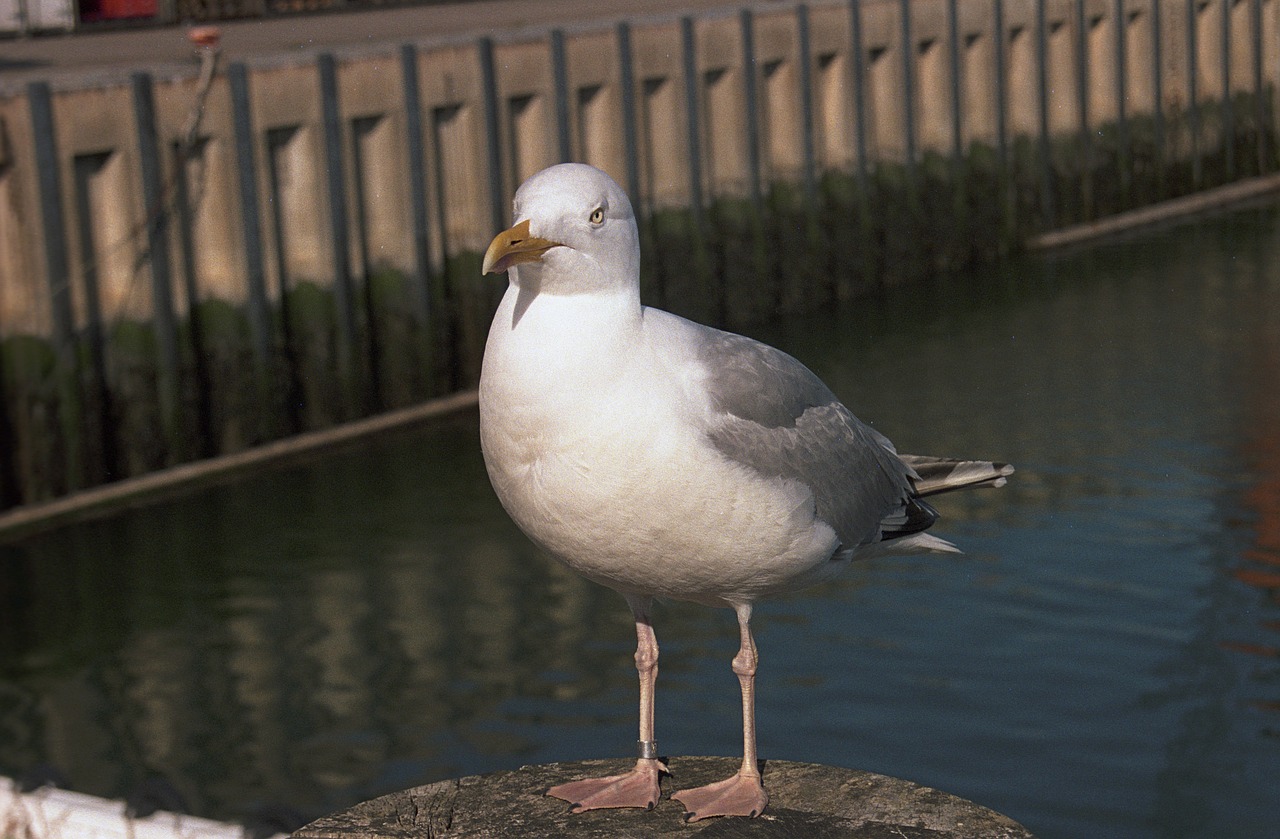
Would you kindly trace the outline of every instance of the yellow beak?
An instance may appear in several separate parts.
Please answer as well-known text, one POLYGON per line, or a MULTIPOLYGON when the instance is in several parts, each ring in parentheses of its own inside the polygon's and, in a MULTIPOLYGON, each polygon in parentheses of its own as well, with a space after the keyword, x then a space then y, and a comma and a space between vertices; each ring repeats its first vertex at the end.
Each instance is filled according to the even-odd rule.
POLYGON ((538 261, 550 249, 561 245, 559 243, 530 235, 530 220, 524 220, 499 234, 493 239, 485 254, 482 266, 482 274, 505 272, 516 264, 538 261))

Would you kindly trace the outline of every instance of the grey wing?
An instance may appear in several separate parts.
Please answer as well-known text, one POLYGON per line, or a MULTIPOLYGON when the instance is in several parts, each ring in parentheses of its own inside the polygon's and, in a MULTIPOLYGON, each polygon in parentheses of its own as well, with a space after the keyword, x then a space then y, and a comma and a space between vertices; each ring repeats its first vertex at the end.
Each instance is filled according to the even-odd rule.
POLYGON ((915 498, 912 470, 899 459, 888 439, 857 419, 809 368, 780 350, 739 335, 707 329, 700 344, 701 359, 709 373, 708 390, 715 415, 707 436, 722 454, 764 475, 799 481, 812 490, 818 517, 830 525, 847 548, 924 530, 937 519, 932 509, 915 498))

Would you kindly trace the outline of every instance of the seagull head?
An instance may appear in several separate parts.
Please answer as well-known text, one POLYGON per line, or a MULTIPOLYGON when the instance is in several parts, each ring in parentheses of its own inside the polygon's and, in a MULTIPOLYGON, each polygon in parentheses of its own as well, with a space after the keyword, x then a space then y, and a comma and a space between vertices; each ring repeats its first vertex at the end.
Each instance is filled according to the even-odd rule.
POLYGON ((516 192, 513 215, 517 223, 495 237, 485 253, 482 273, 497 273, 520 267, 510 275, 517 286, 531 279, 542 292, 571 293, 639 287, 639 239, 632 207, 624 191, 605 172, 586 164, 566 163, 549 167, 527 179, 516 192))

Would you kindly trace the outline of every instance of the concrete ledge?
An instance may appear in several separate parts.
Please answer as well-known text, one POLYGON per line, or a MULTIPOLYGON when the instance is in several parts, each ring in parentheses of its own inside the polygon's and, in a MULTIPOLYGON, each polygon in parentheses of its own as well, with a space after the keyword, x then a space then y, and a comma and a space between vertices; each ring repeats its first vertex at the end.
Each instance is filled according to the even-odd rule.
POLYGON ((347 423, 319 431, 304 433, 231 454, 189 463, 82 491, 49 502, 22 506, 0 513, 0 543, 88 516, 103 513, 233 477, 253 468, 290 461, 348 444, 379 433, 408 427, 475 406, 478 400, 476 391, 467 391, 431 400, 422 404, 347 423))
POLYGON ((1280 175, 1268 175, 1241 181, 1115 215, 1089 223, 1047 232, 1031 239, 1028 243, 1028 250, 1044 250, 1080 244, 1178 218, 1227 207, 1263 197, 1280 190, 1280 175))
POLYGON ((765 761, 764 776, 772 802, 758 819, 713 819, 686 825, 682 806, 668 797, 675 789, 707 783, 732 774, 738 768, 738 759, 714 757, 675 757, 668 762, 679 783, 663 778, 663 797, 655 811, 608 810, 572 815, 564 802, 543 795, 550 785, 582 777, 623 772, 633 764, 632 759, 600 760, 530 766, 513 771, 444 781, 383 796, 318 820, 293 833, 294 839, 480 839, 484 837, 589 837, 740 836, 881 839, 1033 839, 1032 834, 1009 818, 960 798, 910 782, 862 771, 787 761, 765 761))

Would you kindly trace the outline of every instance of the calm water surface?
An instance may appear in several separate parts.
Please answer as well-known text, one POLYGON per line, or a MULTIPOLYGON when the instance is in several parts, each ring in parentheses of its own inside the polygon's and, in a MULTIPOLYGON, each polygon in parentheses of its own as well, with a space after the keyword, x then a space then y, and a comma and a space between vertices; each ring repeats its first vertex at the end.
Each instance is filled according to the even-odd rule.
MULTIPOLYGON (((1276 837, 1280 825, 1280 212, 1265 207, 1187 224, 1076 253, 890 293, 849 313, 812 316, 753 331, 806 361, 856 410, 908 451, 1007 458, 1020 469, 1007 489, 944 499, 939 533, 965 547, 966 555, 863 564, 838 583, 757 608, 761 755, 869 769, 940 787, 1008 813, 1045 839, 1073 837, 1276 837)), ((634 633, 620 597, 572 576, 533 549, 505 518, 485 479, 473 414, 443 424, 136 511, 0 547, 0 771, 15 775, 50 762, 80 791, 120 797, 152 777, 167 778, 201 815, 244 819, 262 805, 286 804, 310 818, 396 788, 535 762, 631 754, 635 735, 634 633)), ((669 754, 734 754, 740 745, 737 684, 729 669, 737 638, 731 613, 668 603, 655 615, 664 657, 658 695, 658 739, 669 754)))

